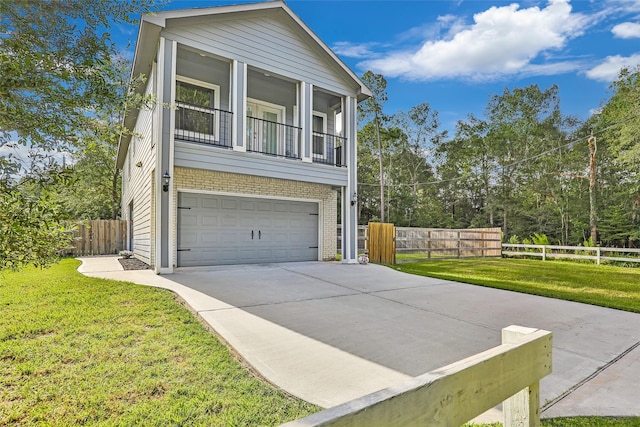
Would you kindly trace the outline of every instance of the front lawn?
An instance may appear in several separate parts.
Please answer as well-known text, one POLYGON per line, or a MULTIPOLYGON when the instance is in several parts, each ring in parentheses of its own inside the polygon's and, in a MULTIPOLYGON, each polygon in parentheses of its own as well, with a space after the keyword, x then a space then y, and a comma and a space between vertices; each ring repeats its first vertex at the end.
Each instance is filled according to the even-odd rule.
POLYGON ((77 273, 78 261, 68 259, 46 270, 28 269, 19 273, 10 272, 0 273, 0 425, 180 425, 275 425, 310 414, 320 409, 291 397, 252 375, 230 353, 227 347, 206 330, 187 309, 177 303, 172 293, 164 290, 115 281, 89 278, 77 273))
POLYGON ((549 297, 579 302, 640 313, 640 268, 630 268, 561 261, 549 261, 501 258, 475 258, 471 259, 441 260, 400 264, 391 267, 407 273, 438 278, 549 297))

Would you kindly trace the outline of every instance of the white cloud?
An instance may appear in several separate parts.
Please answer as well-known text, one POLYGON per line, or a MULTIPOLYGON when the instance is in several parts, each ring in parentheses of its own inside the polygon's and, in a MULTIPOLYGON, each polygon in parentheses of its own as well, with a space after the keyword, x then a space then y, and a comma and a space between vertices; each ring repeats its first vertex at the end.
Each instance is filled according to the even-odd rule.
POLYGON ((369 58, 375 56, 371 48, 376 44, 372 43, 357 44, 344 41, 336 42, 332 48, 335 53, 346 57, 357 58, 369 58))
POLYGON ((625 22, 617 25, 612 28, 612 33, 617 37, 625 39, 634 38, 640 38, 640 23, 625 22))
MULTIPOLYGON (((545 8, 533 7, 522 9, 516 4, 499 7, 495 6, 474 16, 474 24, 464 27, 455 24, 449 31, 447 39, 424 42, 419 49, 392 52, 383 57, 362 62, 361 66, 389 77, 404 77, 417 80, 428 80, 446 78, 465 78, 477 80, 493 79, 503 75, 525 72, 531 74, 537 69, 531 62, 542 53, 563 48, 569 39, 581 35, 589 21, 584 15, 572 13, 568 0, 550 0, 545 8)), ((557 67, 564 69, 576 69, 569 63, 565 63, 557 67)), ((441 23, 456 22, 450 17, 444 17, 441 23)), ((542 72, 547 73, 552 67, 537 67, 542 72)))
POLYGON ((607 82, 611 82, 617 79, 621 69, 625 67, 634 67, 640 63, 640 53, 636 53, 636 54, 626 57, 619 55, 609 56, 605 58, 604 62, 592 68, 585 73, 590 79, 607 82))

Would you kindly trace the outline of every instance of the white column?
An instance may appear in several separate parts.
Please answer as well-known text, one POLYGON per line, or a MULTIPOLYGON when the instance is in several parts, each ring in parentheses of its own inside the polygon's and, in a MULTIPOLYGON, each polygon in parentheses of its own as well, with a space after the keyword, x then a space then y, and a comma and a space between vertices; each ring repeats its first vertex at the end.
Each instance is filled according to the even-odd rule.
MULTIPOLYGON (((156 204, 155 245, 156 249, 155 258, 155 272, 160 273, 169 273, 173 272, 175 246, 174 237, 175 218, 174 193, 174 138, 175 116, 173 108, 162 108, 160 116, 161 133, 156 155, 157 160, 155 174, 156 204), (171 177, 169 184, 169 191, 165 192, 162 190, 163 182, 162 176, 167 171, 171 177)), ((177 42, 165 39, 161 37, 158 56, 158 98, 162 104, 174 105, 175 96, 175 86, 177 42)))
POLYGON ((302 130, 301 146, 302 154, 301 152, 302 161, 310 163, 312 162, 312 142, 313 110, 313 85, 305 82, 301 82, 300 85, 301 90, 300 91, 301 96, 300 103, 300 126, 302 130))
POLYGON ((246 109, 247 87, 247 64, 234 60, 231 65, 231 109, 233 114, 232 119, 232 148, 236 151, 246 151, 246 109))
POLYGON ((357 192, 357 111, 356 100, 351 97, 346 97, 344 107, 343 115, 345 118, 344 128, 346 140, 343 149, 343 154, 348 172, 347 181, 347 185, 343 190, 343 238, 344 246, 342 263, 357 263, 358 250, 357 252, 357 203, 354 203, 354 196, 357 192))

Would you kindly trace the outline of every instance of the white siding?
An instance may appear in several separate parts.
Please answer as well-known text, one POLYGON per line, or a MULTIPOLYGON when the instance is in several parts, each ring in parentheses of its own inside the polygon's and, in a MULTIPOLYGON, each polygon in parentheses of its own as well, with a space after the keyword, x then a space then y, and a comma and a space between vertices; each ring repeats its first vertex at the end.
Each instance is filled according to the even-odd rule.
POLYGON ((316 47, 309 44, 295 31, 290 28, 285 21, 270 15, 270 17, 245 17, 241 20, 228 19, 224 20, 218 17, 211 17, 207 23, 198 23, 187 26, 169 26, 161 33, 164 37, 226 58, 238 60, 252 66, 276 73, 296 80, 305 81, 343 95, 355 95, 355 87, 350 86, 346 77, 337 65, 325 59, 316 47))
MULTIPOLYGON (((156 145, 154 140, 158 134, 152 130, 157 121, 157 111, 162 108, 158 105, 155 110, 144 109, 140 111, 134 130, 135 136, 132 137, 123 173, 122 197, 123 215, 127 215, 128 220, 129 211, 128 206, 133 199, 134 245, 133 251, 136 257, 147 263, 151 263, 151 196, 152 186, 151 179, 156 159, 156 145)), ((153 92, 155 85, 155 71, 149 76, 145 93, 147 95, 153 92)))

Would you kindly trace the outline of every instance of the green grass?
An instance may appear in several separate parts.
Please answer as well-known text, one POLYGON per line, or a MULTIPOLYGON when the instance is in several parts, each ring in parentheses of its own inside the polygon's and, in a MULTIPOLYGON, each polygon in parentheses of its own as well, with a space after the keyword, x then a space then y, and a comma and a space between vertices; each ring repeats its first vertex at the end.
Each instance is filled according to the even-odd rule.
POLYGON ((274 425, 313 413, 319 408, 291 397, 252 375, 230 353, 227 347, 206 330, 188 310, 175 301, 173 294, 164 290, 108 280, 89 278, 75 272, 79 263, 74 260, 65 260, 47 270, 28 269, 19 273, 10 272, 0 273, 0 425, 150 425, 274 425))
POLYGON ((573 301, 640 313, 640 269, 570 262, 498 258, 476 258, 472 259, 440 260, 400 264, 391 267, 407 273, 445 279, 496 288, 573 301))

